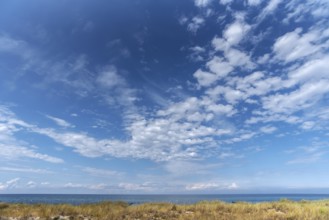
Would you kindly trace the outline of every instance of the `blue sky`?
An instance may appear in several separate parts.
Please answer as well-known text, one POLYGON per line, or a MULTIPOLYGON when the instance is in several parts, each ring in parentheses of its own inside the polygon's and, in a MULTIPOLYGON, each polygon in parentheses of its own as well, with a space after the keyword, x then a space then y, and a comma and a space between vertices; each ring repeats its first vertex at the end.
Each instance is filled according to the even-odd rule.
POLYGON ((329 5, 327 0, 242 0, 238 1, 230 0, 122 0, 100 1, 75 0, 41 1, 2 0, 0 7, 0 193, 243 193, 329 192, 329 52, 329 5))

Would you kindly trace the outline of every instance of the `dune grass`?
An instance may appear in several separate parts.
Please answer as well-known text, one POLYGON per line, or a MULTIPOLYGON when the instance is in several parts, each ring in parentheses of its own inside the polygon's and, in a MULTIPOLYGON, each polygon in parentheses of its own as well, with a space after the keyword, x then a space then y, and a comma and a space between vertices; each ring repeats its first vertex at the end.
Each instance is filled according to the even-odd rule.
POLYGON ((238 220, 264 220, 281 219, 298 220, 303 219, 307 220, 311 219, 324 220, 329 220, 329 200, 315 201, 303 201, 297 202, 286 200, 282 200, 277 202, 266 202, 253 204, 244 202, 228 203, 217 201, 211 202, 207 201, 189 205, 181 205, 166 203, 151 203, 136 205, 129 205, 123 202, 104 202, 92 204, 85 204, 77 206, 65 204, 52 205, 42 204, 36 204, 32 205, 24 204, 8 204, 0 203, 0 219, 9 219, 10 216, 14 219, 67 219, 100 219, 108 220, 113 219, 117 220, 124 219, 161 219, 198 220, 223 219, 227 220, 231 219, 238 220))

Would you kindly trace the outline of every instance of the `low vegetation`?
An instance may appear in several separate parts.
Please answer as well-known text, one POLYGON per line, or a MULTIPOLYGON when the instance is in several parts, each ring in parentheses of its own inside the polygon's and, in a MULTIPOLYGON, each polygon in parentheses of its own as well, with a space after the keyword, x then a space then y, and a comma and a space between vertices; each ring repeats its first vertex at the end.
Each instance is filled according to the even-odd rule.
POLYGON ((300 220, 304 219, 329 220, 329 200, 317 201, 301 201, 297 202, 286 200, 282 200, 277 202, 266 202, 253 204, 244 202, 231 203, 227 203, 219 201, 209 202, 201 202, 189 205, 181 205, 166 203, 151 203, 136 205, 129 205, 123 202, 104 202, 93 204, 86 204, 77 206, 65 204, 52 205, 44 204, 36 204, 32 205, 24 204, 10 204, 0 203, 0 220, 40 220, 44 219, 59 220, 69 220, 82 219, 86 220, 97 219, 101 219, 108 220, 113 219, 117 220, 124 219, 131 220, 154 219, 203 220, 217 219, 234 220, 270 220, 279 219, 300 220))

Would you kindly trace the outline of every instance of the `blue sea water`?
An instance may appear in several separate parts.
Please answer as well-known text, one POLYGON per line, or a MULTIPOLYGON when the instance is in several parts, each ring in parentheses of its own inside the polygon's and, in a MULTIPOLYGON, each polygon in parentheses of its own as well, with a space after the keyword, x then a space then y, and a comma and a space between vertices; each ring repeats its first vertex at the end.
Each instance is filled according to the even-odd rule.
POLYGON ((169 202, 179 204, 190 204, 202 201, 210 201, 219 200, 227 202, 245 201, 253 203, 271 201, 277 201, 281 199, 287 199, 296 201, 303 200, 312 200, 329 199, 329 194, 236 194, 204 195, 108 195, 72 194, 0 194, 0 202, 13 203, 27 203, 31 204, 40 203, 57 204, 62 203, 66 203, 75 205, 87 203, 95 203, 105 201, 123 201, 132 204, 138 204, 152 202, 169 202))

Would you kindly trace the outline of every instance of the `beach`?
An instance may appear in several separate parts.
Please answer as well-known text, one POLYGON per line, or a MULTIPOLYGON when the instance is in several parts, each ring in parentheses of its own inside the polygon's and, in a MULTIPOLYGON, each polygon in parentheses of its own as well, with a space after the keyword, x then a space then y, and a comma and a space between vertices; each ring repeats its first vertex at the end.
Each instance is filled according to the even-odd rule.
POLYGON ((97 203, 76 205, 66 204, 16 204, 0 203, 0 220, 70 220, 80 219, 83 220, 94 220, 127 219, 131 220, 162 219, 181 219, 179 220, 196 219, 200 220, 207 219, 248 219, 252 220, 271 219, 321 219, 329 219, 329 200, 307 201, 308 200, 296 201, 284 199, 274 202, 249 203, 245 202, 230 203, 219 201, 206 201, 188 205, 169 203, 149 203, 134 205, 130 205, 124 202, 103 202, 97 203))

